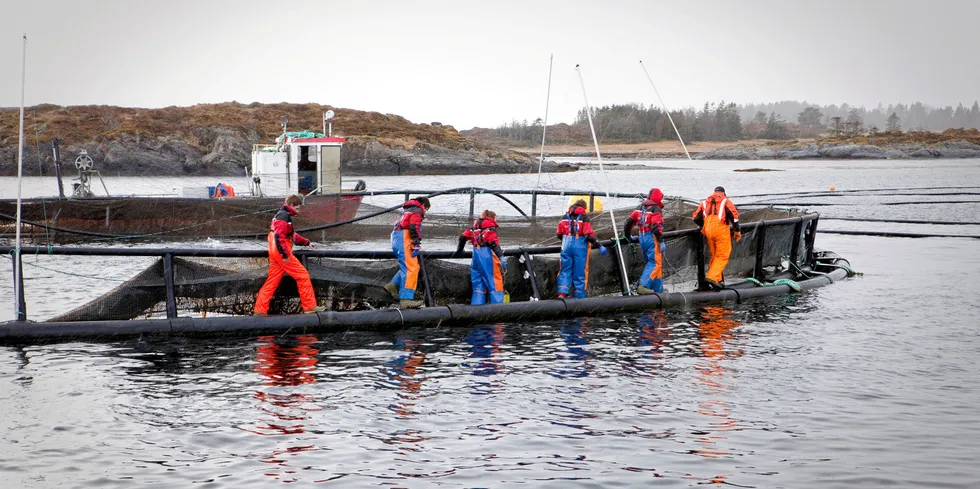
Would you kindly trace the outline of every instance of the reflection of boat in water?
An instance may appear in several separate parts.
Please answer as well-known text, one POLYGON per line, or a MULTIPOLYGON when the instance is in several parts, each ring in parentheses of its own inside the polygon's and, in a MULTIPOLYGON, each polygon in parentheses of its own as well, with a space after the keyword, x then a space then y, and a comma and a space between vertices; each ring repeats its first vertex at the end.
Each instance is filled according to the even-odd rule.
MULTIPOLYGON (((24 232, 49 236, 52 231, 100 237, 141 236, 154 237, 206 236, 267 233, 269 220, 288 194, 304 195, 303 215, 296 220, 299 227, 315 226, 349 220, 355 217, 363 197, 365 186, 363 180, 342 189, 340 155, 345 138, 307 132, 284 132, 274 145, 255 145, 252 152, 249 187, 247 191, 219 183, 213 186, 175 188, 177 194, 162 196, 110 196, 103 181, 101 186, 106 195, 99 196, 92 186, 101 176, 84 150, 75 160, 78 175, 71 196, 23 199, 22 221, 33 225, 24 227, 24 232)), ((0 200, 0 222, 15 220, 16 200, 0 200)))

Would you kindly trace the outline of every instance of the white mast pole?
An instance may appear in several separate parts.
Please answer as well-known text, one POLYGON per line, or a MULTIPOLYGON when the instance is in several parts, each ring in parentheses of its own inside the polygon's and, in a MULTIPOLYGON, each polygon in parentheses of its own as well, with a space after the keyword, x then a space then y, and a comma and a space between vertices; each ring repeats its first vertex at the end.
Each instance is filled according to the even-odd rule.
MULTIPOLYGON (((676 134, 689 161, 693 163, 693 160, 681 135, 656 87, 642 61, 641 59, 639 63, 656 95, 676 134)), ((698 172, 695 170, 695 176, 698 181, 698 186, 703 188, 698 172)))
MULTIPOLYGON (((604 169, 597 139, 591 115, 591 111, 586 92, 582 75, 578 64, 575 68, 579 78, 582 91, 591 132, 600 169, 606 183, 606 192, 607 202, 611 202, 611 198, 608 190, 609 186, 608 177, 604 169)), ((624 256, 622 252, 619 236, 613 209, 611 207, 609 210, 616 247, 620 257, 624 256)), ((629 281, 628 274, 625 267, 625 260, 618 260, 620 263, 620 271, 625 289, 628 291, 626 295, 632 295, 632 290, 629 286, 629 281)))
POLYGON ((21 95, 19 140, 18 147, 18 169, 17 202, 15 225, 16 227, 15 250, 13 265, 14 269, 14 293, 16 320, 21 321, 26 319, 26 311, 21 309, 23 296, 22 283, 21 252, 22 194, 23 147, 24 131, 24 108, 26 77, 26 54, 27 40, 26 32, 23 36, 22 71, 22 88, 21 95))
POLYGON ((546 96, 546 108, 543 125, 541 149, 539 160, 538 176, 536 188, 540 187, 541 172, 544 156, 545 140, 548 116, 550 101, 550 89, 552 76, 553 60, 553 54, 552 54, 549 61, 549 67, 548 88, 546 96))

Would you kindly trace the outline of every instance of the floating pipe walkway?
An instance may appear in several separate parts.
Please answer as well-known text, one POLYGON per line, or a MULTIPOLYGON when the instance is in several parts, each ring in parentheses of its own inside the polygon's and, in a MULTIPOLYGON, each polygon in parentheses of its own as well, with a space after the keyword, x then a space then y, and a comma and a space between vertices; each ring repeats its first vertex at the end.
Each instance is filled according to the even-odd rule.
MULTIPOLYGON (((712 302, 741 302, 747 299, 787 294, 794 291, 789 285, 756 286, 750 282, 743 282, 719 291, 662 293, 649 295, 595 297, 583 299, 555 299, 474 306, 461 304, 411 309, 383 309, 363 311, 328 311, 310 314, 256 317, 248 316, 226 317, 32 323, 13 321, 0 324, 0 343, 30 343, 50 341, 100 340, 115 340, 146 335, 191 336, 274 334, 334 333, 355 330, 395 330, 408 327, 442 327, 465 326, 506 321, 545 320, 649 310, 712 302)), ((797 283, 802 291, 824 286, 846 277, 848 272, 840 267, 797 283)))

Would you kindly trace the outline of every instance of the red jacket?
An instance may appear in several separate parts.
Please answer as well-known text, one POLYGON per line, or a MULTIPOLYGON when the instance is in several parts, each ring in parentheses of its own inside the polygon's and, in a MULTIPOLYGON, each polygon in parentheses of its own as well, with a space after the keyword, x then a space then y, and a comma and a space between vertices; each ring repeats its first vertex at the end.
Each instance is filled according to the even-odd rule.
POLYGON ((480 246, 488 246, 498 256, 503 256, 499 243, 499 238, 497 232, 498 224, 494 219, 481 217, 475 220, 472 227, 462 233, 457 253, 461 252, 464 245, 467 240, 475 247, 480 246))
POLYGON ((558 224, 556 231, 558 239, 562 239, 564 236, 583 237, 589 242, 598 247, 599 244, 589 219, 587 210, 583 206, 574 205, 568 209, 567 215, 558 224))
POLYGON ((298 213, 290 205, 283 205, 271 221, 271 230, 274 235, 277 249, 284 259, 289 257, 291 253, 293 243, 302 246, 308 245, 310 241, 295 232, 290 218, 298 213))
POLYGON ((403 205, 404 212, 401 217, 395 222, 395 231, 408 229, 413 245, 417 247, 421 245, 421 224, 424 218, 425 209, 417 200, 408 200, 403 205))

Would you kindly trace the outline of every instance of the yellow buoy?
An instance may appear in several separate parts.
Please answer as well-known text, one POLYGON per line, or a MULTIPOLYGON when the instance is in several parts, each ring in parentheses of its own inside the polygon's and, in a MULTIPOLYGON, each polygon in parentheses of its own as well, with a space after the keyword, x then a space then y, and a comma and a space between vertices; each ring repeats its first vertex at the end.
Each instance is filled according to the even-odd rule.
POLYGON ((603 212, 603 206, 602 202, 599 197, 593 197, 593 204, 591 209, 589 203, 591 198, 587 195, 572 195, 568 203, 568 207, 571 207, 576 201, 581 200, 585 201, 586 205, 586 210, 589 212, 603 212))

